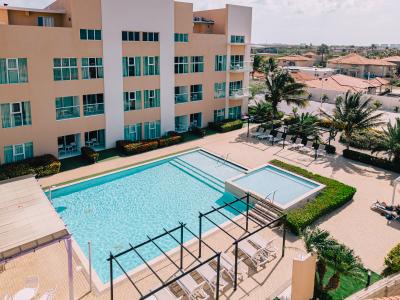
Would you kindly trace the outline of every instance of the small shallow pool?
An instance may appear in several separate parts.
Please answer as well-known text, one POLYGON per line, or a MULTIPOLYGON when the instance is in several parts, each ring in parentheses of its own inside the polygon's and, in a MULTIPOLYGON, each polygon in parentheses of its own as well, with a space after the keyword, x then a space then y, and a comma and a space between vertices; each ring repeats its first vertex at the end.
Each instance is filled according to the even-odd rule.
POLYGON ((318 183, 276 167, 271 165, 268 165, 250 172, 244 175, 240 175, 230 181, 231 185, 245 193, 249 192, 258 198, 267 199, 282 209, 285 210, 303 200, 310 198, 321 190, 324 186, 318 183))
MULTIPOLYGON (((204 151, 199 150, 168 158, 141 166, 114 173, 52 191, 52 203, 87 258, 88 253, 87 246, 89 240, 92 245, 92 260, 93 266, 100 280, 105 284, 109 279, 109 266, 106 259, 109 255, 110 251, 115 254, 147 239, 147 235, 153 237, 163 232, 163 228, 168 229, 174 228, 184 221, 193 232, 198 232, 198 220, 199 212, 205 212, 210 210, 212 206, 220 206, 227 202, 235 200, 234 196, 225 192, 224 183, 226 179, 237 176, 246 172, 243 168, 227 162, 204 151)), ((132 270, 143 262, 133 254, 121 257, 120 261, 125 270, 132 270)), ((141 255, 149 260, 162 254, 154 247, 145 247, 140 249, 141 255)), ((164 251, 168 251, 178 246, 171 238, 160 240, 160 245, 164 251)), ((229 220, 215 213, 214 222, 221 224, 229 220)), ((205 232, 212 229, 214 225, 205 221, 203 227, 205 232)), ((122 271, 118 268, 114 268, 114 277, 122 275, 122 271)), ((230 218, 235 216, 234 211, 224 211, 230 218)), ((245 209, 244 205, 236 205, 240 209, 245 209)), ((185 241, 193 238, 187 235, 185 241)))

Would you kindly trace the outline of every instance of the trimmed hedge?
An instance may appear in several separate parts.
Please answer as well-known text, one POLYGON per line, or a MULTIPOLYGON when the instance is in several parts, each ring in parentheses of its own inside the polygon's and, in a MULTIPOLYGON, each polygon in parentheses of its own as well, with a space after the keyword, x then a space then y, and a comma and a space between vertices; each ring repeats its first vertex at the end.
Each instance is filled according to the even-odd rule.
POLYGON ((165 137, 158 140, 158 146, 161 147, 165 147, 175 145, 180 143, 184 141, 183 136, 179 135, 173 135, 171 136, 165 137))
POLYGON ((116 144, 117 149, 126 155, 132 155, 142 153, 153 150, 157 149, 159 144, 157 140, 151 141, 136 142, 136 143, 129 140, 123 140, 121 141, 117 141, 116 144))
POLYGON ((99 157, 99 153, 93 149, 89 147, 82 147, 81 150, 82 157, 92 163, 96 163, 98 161, 99 157))
POLYGON ((343 151, 343 156, 346 158, 356 161, 360 162, 377 167, 390 171, 400 173, 400 164, 394 162, 384 158, 381 158, 377 157, 364 153, 352 150, 346 149, 344 150, 343 151))
POLYGON ((394 274, 400 272, 400 244, 399 244, 391 250, 385 258, 385 265, 386 267, 383 273, 386 276, 394 274))
POLYGON ((301 231, 321 217, 335 210, 352 200, 354 195, 356 192, 356 188, 344 184, 338 181, 312 173, 299 167, 287 164, 278 160, 272 160, 271 164, 286 170, 297 174, 325 185, 326 187, 318 194, 314 200, 307 203, 304 207, 288 212, 287 217, 287 223, 292 232, 299 235, 301 231))
POLYGON ((224 133, 235 130, 241 129, 243 126, 243 121, 241 120, 233 120, 235 121, 230 121, 216 124, 216 128, 219 132, 224 133))
MULTIPOLYGON (((371 150, 378 147, 381 143, 382 140, 384 140, 384 134, 382 131, 378 131, 373 129, 368 129, 370 130, 364 130, 360 132, 354 133, 350 141, 350 146, 358 149, 367 150, 371 150)), ((340 137, 339 142, 343 144, 347 144, 347 138, 346 138, 343 133, 340 137)))
POLYGON ((206 135, 206 129, 198 127, 193 127, 192 129, 192 133, 200 137, 205 137, 206 135))
POLYGON ((61 162, 56 158, 52 155, 48 154, 49 155, 45 155, 27 159, 22 161, 8 164, 5 164, 0 167, 0 180, 22 176, 31 174, 35 174, 37 178, 48 176, 56 174, 60 172, 61 162))

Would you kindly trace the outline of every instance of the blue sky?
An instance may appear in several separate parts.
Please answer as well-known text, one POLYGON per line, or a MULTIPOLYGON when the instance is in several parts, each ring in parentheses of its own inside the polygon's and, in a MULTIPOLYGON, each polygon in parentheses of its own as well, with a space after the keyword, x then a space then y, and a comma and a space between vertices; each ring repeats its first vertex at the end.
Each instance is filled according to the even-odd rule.
MULTIPOLYGON (((400 43, 400 35, 398 31, 400 27, 400 19, 398 15, 400 8, 400 0, 228 0, 190 0, 186 2, 193 2, 196 10, 211 8, 222 7, 227 3, 253 6, 253 42, 260 43, 271 43, 275 42, 288 43, 309 43, 318 44, 323 42, 330 44, 344 44, 367 45, 374 43, 400 43)), ((12 6, 24 6, 40 8, 52 2, 52 0, 0 0, 0 4, 5 2, 12 6)), ((131 0, 135 1, 146 1, 144 0, 131 0)))

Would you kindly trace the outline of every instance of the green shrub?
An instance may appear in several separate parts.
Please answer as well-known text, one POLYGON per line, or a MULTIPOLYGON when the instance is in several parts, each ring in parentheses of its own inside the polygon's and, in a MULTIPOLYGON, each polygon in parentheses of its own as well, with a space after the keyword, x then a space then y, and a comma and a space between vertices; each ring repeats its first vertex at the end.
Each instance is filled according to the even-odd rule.
POLYGON ((235 130, 241 129, 243 126, 243 121, 241 120, 235 120, 233 121, 223 122, 216 124, 216 128, 219 132, 223 133, 235 130))
MULTIPOLYGON (((205 137, 206 135, 206 129, 198 127, 194 127, 193 129, 192 127, 192 133, 200 137, 205 137)), ((210 123, 213 124, 210 126, 213 126, 214 123, 210 123)))
POLYGON ((376 157, 365 153, 358 152, 353 150, 352 150, 347 149, 343 150, 343 156, 346 158, 373 166, 381 168, 386 170, 395 172, 400 173, 400 165, 389 160, 388 159, 376 157))
POLYGON ((38 178, 52 175, 56 174, 60 172, 61 162, 56 158, 52 155, 48 154, 49 155, 45 155, 27 159, 22 161, 8 164, 6 164, 0 167, 0 174, 3 174, 3 177, 13 178, 30 174, 35 174, 38 178))
POLYGON ((123 140, 121 141, 117 141, 116 143, 117 149, 126 155, 132 155, 142 153, 153 150, 157 149, 159 144, 157 140, 146 141, 138 142, 134 142, 127 140, 123 140))
POLYGON ((273 123, 271 122, 266 123, 262 125, 261 125, 264 129, 268 129, 268 130, 272 129, 272 125, 274 128, 275 129, 279 128, 283 125, 283 121, 279 120, 274 120, 273 123))
POLYGON ((308 226, 309 226, 321 217, 335 210, 352 200, 356 190, 355 188, 344 184, 335 180, 315 174, 303 169, 274 159, 271 163, 276 166, 310 179, 322 184, 326 186, 316 197, 315 199, 307 203, 304 207, 288 212, 287 217, 287 223, 292 232, 298 235, 303 230, 308 226))
POLYGON ((385 258, 385 265, 386 267, 383 273, 383 274, 387 276, 390 275, 400 272, 400 244, 399 244, 391 250, 385 258))
POLYGON ((332 120, 325 118, 323 118, 318 120, 318 126, 323 127, 321 128, 331 129, 333 125, 333 124, 332 120))
POLYGON ((329 144, 325 145, 325 149, 328 154, 335 154, 336 152, 336 147, 332 145, 327 145, 329 144))
POLYGON ((180 143, 183 142, 183 136, 179 135, 172 135, 174 136, 169 136, 159 139, 158 142, 159 143, 158 146, 161 147, 165 147, 175 145, 180 143))
MULTIPOLYGON (((358 149, 367 150, 371 150, 378 147, 384 138, 384 133, 381 131, 379 131, 371 129, 372 130, 366 130, 356 133, 353 134, 351 139, 350 142, 350 146, 358 149)), ((344 144, 347 144, 347 140, 345 136, 343 135, 342 134, 339 141, 344 144)))
POLYGON ((81 150, 82 157, 92 163, 96 163, 98 161, 99 157, 99 153, 93 149, 89 147, 82 147, 81 150))
POLYGON ((0 172, 0 181, 9 179, 9 178, 4 172, 0 172))

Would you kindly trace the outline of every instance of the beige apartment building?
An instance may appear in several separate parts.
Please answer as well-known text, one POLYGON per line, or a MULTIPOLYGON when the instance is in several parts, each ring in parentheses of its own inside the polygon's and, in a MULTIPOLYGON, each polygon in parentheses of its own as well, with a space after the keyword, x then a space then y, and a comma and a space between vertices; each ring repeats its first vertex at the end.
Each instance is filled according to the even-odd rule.
POLYGON ((39 155, 50 153, 62 159, 80 154, 80 146, 89 146, 99 150, 114 147, 117 140, 128 139, 134 141, 157 138, 170 131, 184 132, 193 127, 205 127, 209 122, 240 118, 247 110, 250 63, 250 51, 252 12, 251 8, 231 5, 221 9, 193 12, 193 4, 166 0, 58 0, 45 9, 29 9, 0 6, 0 163, 8 163, 39 155))

